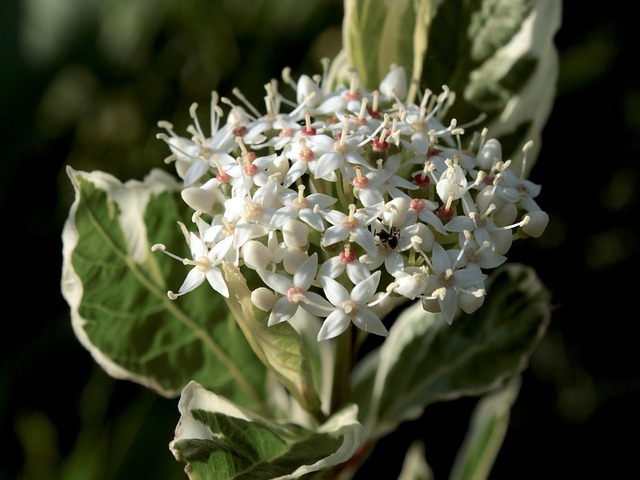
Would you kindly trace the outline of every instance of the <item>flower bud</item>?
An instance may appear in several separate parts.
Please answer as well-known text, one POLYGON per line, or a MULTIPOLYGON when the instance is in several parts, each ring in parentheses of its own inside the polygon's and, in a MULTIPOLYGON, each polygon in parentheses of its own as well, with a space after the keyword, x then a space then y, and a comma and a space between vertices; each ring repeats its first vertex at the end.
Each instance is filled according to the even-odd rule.
POLYGON ((283 265, 286 272, 293 275, 299 268, 303 263, 309 259, 309 256, 304 252, 300 250, 296 249, 289 248, 284 251, 283 258, 283 265))
POLYGON ((265 269, 273 259, 273 256, 271 250, 263 244, 255 240, 248 240, 242 248, 242 253, 245 264, 250 268, 254 270, 259 269, 265 269))
POLYGON ((435 239, 434 235, 432 231, 426 224, 422 223, 417 223, 417 232, 413 235, 416 236, 420 239, 420 251, 427 252, 432 250, 435 239))
POLYGON ((317 83, 312 80, 308 75, 301 75, 297 84, 297 101, 299 105, 307 98, 306 106, 313 108, 317 107, 322 102, 323 98, 322 90, 317 83))
POLYGON ((406 199, 402 197, 397 197, 387 203, 383 212, 382 215, 384 222, 391 228, 400 228, 405 222, 408 209, 408 203, 406 199))
POLYGON ((407 94, 407 80, 405 71, 403 67, 393 67, 381 82, 379 87, 380 93, 388 98, 392 99, 397 96, 399 100, 404 100, 407 94))
POLYGON ((531 236, 536 238, 542 235, 547 226, 549 221, 549 217, 547 213, 543 211, 534 211, 527 214, 530 218, 529 222, 522 226, 522 231, 531 236))
POLYGON ((306 246, 308 242, 309 231, 306 225, 301 222, 287 218, 282 227, 282 231, 285 245, 290 248, 300 248, 306 246))
POLYGON ((181 191, 181 197, 186 204, 193 209, 205 213, 211 212, 218 196, 217 183, 215 180, 211 180, 199 187, 190 187, 181 191))
POLYGON ((500 142, 496 139, 492 138, 486 141, 480 149, 476 157, 476 163, 481 169, 488 170, 497 162, 502 160, 502 150, 500 142))
POLYGON ((505 255, 509 250, 513 242, 513 237, 512 233, 510 229, 500 229, 494 230, 491 234, 491 239, 494 253, 498 255, 505 255))
POLYGON ((288 159, 283 155, 278 155, 273 162, 267 169, 268 172, 273 175, 279 175, 280 182, 284 179, 290 167, 288 159))
POLYGON ((251 292, 251 300, 254 305, 259 309, 266 312, 271 310, 276 300, 275 294, 269 289, 265 287, 260 287, 251 292))
POLYGON ((494 220, 497 225, 501 226, 510 225, 516 221, 518 209, 513 203, 505 203, 494 211, 492 215, 494 220))
POLYGON ((485 296, 483 291, 479 291, 478 293, 469 293, 460 291, 458 294, 458 303, 460 307, 465 313, 470 314, 476 311, 484 302, 485 296))

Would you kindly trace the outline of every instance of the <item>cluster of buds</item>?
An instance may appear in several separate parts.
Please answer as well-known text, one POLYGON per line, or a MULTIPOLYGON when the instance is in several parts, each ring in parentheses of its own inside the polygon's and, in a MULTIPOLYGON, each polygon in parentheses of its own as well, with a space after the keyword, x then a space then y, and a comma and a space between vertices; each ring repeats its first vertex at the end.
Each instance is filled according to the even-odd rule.
MULTIPOLYGON (((318 341, 338 336, 353 324, 368 333, 388 335, 383 319, 394 307, 407 300, 421 301, 425 311, 440 312, 450 324, 458 309, 471 314, 484 303, 487 272, 507 261, 506 254, 516 238, 541 235, 549 220, 535 200, 541 188, 510 168, 512 160, 503 160, 500 142, 484 129, 471 135, 471 140, 463 147, 464 126, 442 121, 456 96, 445 85, 438 95, 429 90, 420 92, 416 101, 408 101, 405 69, 393 66, 376 91, 362 88, 355 71, 345 84, 329 89, 326 62, 324 74, 292 80, 289 69, 284 69, 281 82, 273 80, 265 86, 265 113, 261 113, 236 89, 236 103, 213 92, 209 134, 203 130, 192 104, 189 137, 178 135, 170 124, 160 121, 160 137, 172 151, 166 162, 173 162, 183 185, 181 197, 194 212, 192 232, 181 223, 192 257, 182 259, 159 244, 152 246, 191 267, 178 293, 167 292, 173 300, 206 282, 223 296, 230 296, 222 265, 233 264, 252 280, 252 303, 267 314, 269 326, 287 321, 301 308, 323 320, 318 341), (281 83, 294 91, 289 95, 280 92, 281 83)), ((531 141, 523 149, 523 171, 531 141)))

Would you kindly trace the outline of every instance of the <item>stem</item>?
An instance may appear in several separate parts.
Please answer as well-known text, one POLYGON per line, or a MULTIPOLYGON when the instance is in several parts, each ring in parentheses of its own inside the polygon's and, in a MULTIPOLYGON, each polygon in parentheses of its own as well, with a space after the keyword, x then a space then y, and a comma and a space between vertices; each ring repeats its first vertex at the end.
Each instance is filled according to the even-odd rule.
POLYGON ((330 411, 330 415, 341 409, 347 402, 350 396, 350 376, 353 364, 352 333, 352 328, 350 327, 342 334, 335 338, 335 354, 333 384, 330 411))

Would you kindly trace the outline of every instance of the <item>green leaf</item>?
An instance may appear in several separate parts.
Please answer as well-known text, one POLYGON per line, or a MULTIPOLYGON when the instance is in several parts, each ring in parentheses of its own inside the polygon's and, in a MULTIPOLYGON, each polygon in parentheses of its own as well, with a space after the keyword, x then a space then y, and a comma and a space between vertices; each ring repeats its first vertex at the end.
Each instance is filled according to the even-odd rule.
POLYGON ((503 387, 483 397, 478 403, 471 417, 470 428, 465 437, 463 445, 457 454, 449 480, 484 480, 488 478, 496 458, 499 452, 508 429, 510 410, 517 398, 520 388, 521 378, 517 375, 503 387))
POLYGON ((369 89, 376 89, 393 64, 405 67, 412 79, 420 79, 427 43, 428 35, 432 12, 432 0, 346 0, 343 24, 343 47, 348 59, 349 65, 358 71, 360 82, 369 89))
POLYGON ((558 54, 553 40, 561 22, 561 3, 556 0, 442 0, 437 8, 429 33, 429 45, 421 80, 433 89, 446 84, 458 97, 448 112, 461 125, 486 115, 482 126, 488 128, 489 135, 502 141, 504 160, 511 159, 518 173, 522 159, 521 148, 531 139, 535 147, 529 151, 525 174, 529 173, 539 152, 541 133, 551 111, 555 97, 558 74, 558 54))
POLYGON ((533 351, 546 330, 550 316, 549 297, 532 268, 512 263, 494 271, 487 285, 488 292, 485 303, 475 314, 460 316, 449 326, 441 315, 425 313, 419 301, 402 312, 390 330, 390 334, 383 345, 369 354, 354 373, 353 399, 358 403, 367 438, 377 439, 395 429, 401 422, 418 418, 426 406, 435 402, 467 395, 480 395, 495 388, 506 380, 524 370, 533 351))
POLYGON ((78 338, 107 373, 116 378, 137 382, 167 397, 177 396, 183 387, 193 379, 247 407, 264 409, 266 371, 250 348, 219 295, 205 285, 174 301, 166 296, 167 289, 180 286, 188 270, 181 262, 168 259, 151 252, 151 244, 162 241, 172 251, 188 250, 176 221, 189 216, 179 195, 179 187, 173 177, 159 170, 152 170, 143 182, 133 180, 123 183, 105 172, 81 172, 68 168, 67 172, 75 189, 75 199, 63 230, 63 265, 61 290, 70 307, 73 328, 78 338))
POLYGON ((357 450, 360 444, 360 425, 357 421, 357 407, 352 405, 337 413, 315 431, 291 423, 283 424, 269 421, 241 408, 224 398, 208 391, 194 381, 184 388, 179 404, 180 418, 174 439, 169 446, 177 460, 186 463, 191 480, 256 479, 289 479, 326 470, 347 461, 357 450))
POLYGON ((231 264, 224 264, 223 271, 226 282, 232 295, 226 300, 230 310, 256 355, 277 377, 303 408, 319 418, 323 416, 321 412, 321 403, 313 376, 311 358, 307 352, 306 345, 301 336, 289 323, 285 322, 271 326, 267 325, 268 313, 261 311, 255 307, 251 299, 251 291, 248 287, 246 280, 238 268, 231 264))

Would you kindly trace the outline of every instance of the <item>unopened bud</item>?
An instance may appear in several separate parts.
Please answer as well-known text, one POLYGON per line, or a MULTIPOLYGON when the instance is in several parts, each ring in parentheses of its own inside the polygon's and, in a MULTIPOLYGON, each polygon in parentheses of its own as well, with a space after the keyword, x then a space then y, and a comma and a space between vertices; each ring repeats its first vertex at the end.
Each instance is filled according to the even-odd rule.
POLYGON ((284 223, 282 227, 283 238, 287 247, 292 248, 300 248, 306 246, 308 242, 309 230, 305 224, 296 220, 288 219, 284 223))
POLYGON ((254 270, 261 269, 265 269, 273 259, 273 255, 271 251, 268 247, 256 240, 251 240, 246 242, 242 248, 242 253, 245 264, 250 268, 254 270))
POLYGON ((541 236, 547 226, 549 221, 549 217, 547 213, 543 211, 534 211, 528 213, 529 220, 526 224, 522 226, 522 231, 531 236, 536 238, 541 236))

